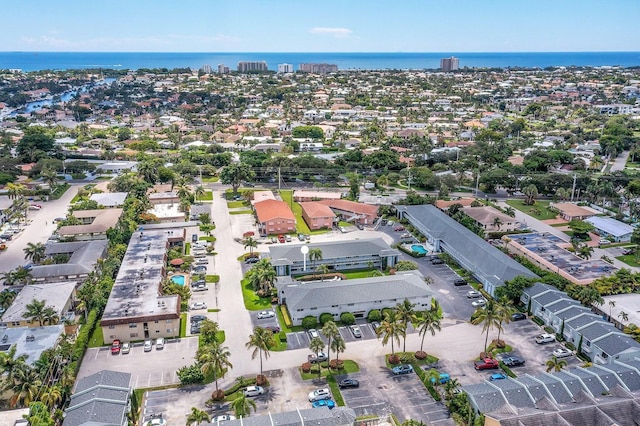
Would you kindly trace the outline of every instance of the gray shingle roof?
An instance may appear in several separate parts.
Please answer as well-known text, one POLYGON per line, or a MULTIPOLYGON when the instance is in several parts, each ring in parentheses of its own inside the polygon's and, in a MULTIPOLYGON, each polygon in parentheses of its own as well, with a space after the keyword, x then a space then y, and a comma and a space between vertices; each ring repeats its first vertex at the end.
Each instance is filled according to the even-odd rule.
MULTIPOLYGON (((303 255, 300 250, 301 246, 306 246, 310 249, 318 248, 322 250, 322 255, 323 261, 338 258, 346 258, 356 256, 364 256, 369 254, 378 255, 390 249, 388 245, 380 238, 369 239, 334 242, 321 242, 309 244, 298 244, 276 245, 269 246, 270 257, 275 260, 280 259, 286 259, 296 262, 303 262, 303 255)), ((397 250, 393 250, 390 254, 399 253, 397 250)), ((307 263, 309 261, 307 256, 307 263)))
POLYGON ((65 416, 63 426, 79 426, 91 422, 108 425, 122 425, 126 418, 129 398, 131 390, 129 386, 131 379, 131 374, 107 370, 103 370, 97 373, 79 380, 76 386, 76 391, 71 397, 70 405, 65 411, 65 416))
POLYGON ((463 258, 468 265, 473 265, 473 274, 497 287, 504 285, 504 281, 510 280, 521 275, 528 277, 538 277, 535 274, 451 218, 432 205, 420 205, 418 206, 397 206, 398 210, 403 211, 407 219, 422 232, 442 242, 441 246, 446 252, 453 253, 463 258))
POLYGON ((529 392, 535 401, 540 401, 543 397, 551 398, 551 394, 547 390, 542 383, 541 383, 533 377, 525 374, 525 375, 520 376, 515 380, 521 383, 526 386, 529 392))
POLYGON ((601 382, 605 385, 609 391, 617 386, 622 386, 622 382, 618 375, 612 371, 611 372, 612 366, 610 365, 606 366, 606 368, 596 364, 594 364, 589 368, 585 370, 599 378, 601 382))
POLYGON ((629 390, 633 392, 640 390, 640 375, 639 371, 640 367, 640 361, 626 361, 622 362, 614 361, 614 363, 608 365, 605 367, 615 372, 619 378, 629 390))
POLYGON ((568 320, 566 321, 568 321, 573 318, 584 313, 590 313, 591 311, 587 308, 583 306, 579 305, 575 305, 562 312, 562 316, 568 320))
POLYGON ((639 343, 629 336, 621 333, 616 332, 615 334, 611 334, 599 339, 595 339, 594 344, 605 352, 609 356, 615 356, 628 351, 637 351, 640 357, 640 343, 639 343))
POLYGON ((585 340, 593 341, 599 337, 604 336, 610 333, 619 331, 611 324, 601 320, 591 324, 590 324, 585 327, 580 329, 579 331, 583 336, 585 340))
MULTIPOLYGON (((35 284, 28 285, 22 288, 11 305, 1 317, 3 322, 23 321, 27 319, 24 316, 26 310, 26 306, 35 300, 44 300, 47 307, 52 306, 60 318, 64 314, 62 311, 66 304, 70 299, 76 284, 75 282, 57 282, 59 283, 35 284)), ((35 325, 39 324, 36 320, 35 325)))
POLYGON ((563 383, 569 391, 573 398, 581 391, 585 391, 588 395, 589 393, 588 387, 584 386, 580 379, 573 376, 563 371, 558 372, 546 373, 555 377, 563 383))
POLYGON ((93 269, 98 259, 104 257, 106 253, 108 242, 105 240, 97 240, 93 241, 86 241, 59 243, 50 243, 46 245, 45 255, 50 256, 57 254, 72 254, 66 264, 43 265, 33 266, 31 270, 31 275, 36 279, 66 276, 73 275, 81 275, 90 273, 93 269))
POLYGON ((566 371, 570 374, 578 377, 582 380, 583 385, 587 387, 592 395, 597 396, 601 395, 603 392, 607 392, 607 389, 597 376, 591 373, 587 370, 579 368, 576 368, 566 371))
POLYGON ((594 322, 601 321, 600 317, 596 315, 591 313, 585 312, 585 313, 565 322, 565 326, 572 327, 570 328, 576 329, 582 327, 586 325, 594 322))
POLYGON ((474 384, 462 387, 462 391, 466 392, 480 412, 486 413, 493 412, 504 406, 507 402, 501 391, 497 389, 493 386, 485 382, 485 383, 474 384))
POLYGON ((564 299, 571 300, 565 293, 557 290, 550 292, 546 292, 535 297, 533 300, 538 303, 545 307, 550 304, 559 300, 564 299))
POLYGON ((549 291, 557 291, 557 288, 554 287, 550 285, 538 282, 537 281, 534 285, 524 290, 523 293, 528 295, 532 298, 542 293, 549 291))
MULTIPOLYGON (((546 310, 554 314, 564 310, 573 306, 580 305, 579 302, 569 298, 561 299, 556 302, 550 304, 545 306, 546 310)), ((563 311, 560 315, 561 317, 565 317, 565 313, 563 311)))
POLYGON ((535 406, 534 401, 527 391, 526 387, 521 382, 508 378, 506 379, 493 382, 491 384, 501 389, 507 400, 510 404, 516 407, 529 407, 534 408, 535 406))
POLYGON ((541 374, 535 378, 544 383, 556 402, 559 403, 564 403, 571 402, 572 396, 564 386, 561 380, 557 377, 546 374, 541 374))

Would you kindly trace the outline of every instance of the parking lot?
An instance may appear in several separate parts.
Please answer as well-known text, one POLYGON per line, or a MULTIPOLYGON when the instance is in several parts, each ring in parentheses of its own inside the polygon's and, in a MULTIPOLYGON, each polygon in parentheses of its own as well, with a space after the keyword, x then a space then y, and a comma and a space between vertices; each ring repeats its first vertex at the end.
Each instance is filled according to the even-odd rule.
POLYGON ((256 327, 268 328, 276 332, 275 330, 280 330, 280 327, 277 316, 276 316, 274 311, 271 308, 265 311, 271 312, 275 314, 271 317, 267 318, 258 318, 258 314, 263 311, 249 311, 249 312, 254 329, 256 327))
MULTIPOLYGON (((341 336, 342 336, 346 343, 366 340, 377 339, 375 332, 371 324, 363 320, 359 320, 357 324, 361 331, 363 337, 356 338, 349 327, 343 326, 338 328, 341 336)), ((305 331, 287 333, 287 350, 293 350, 297 349, 308 348, 310 343, 310 339, 309 334, 305 331)), ((407 330, 407 334, 418 332, 409 323, 407 330)), ((320 331, 320 336, 326 344, 328 341, 320 331)))
POLYGON ((133 343, 129 354, 112 355, 109 347, 89 348, 86 353, 77 378, 82 378, 106 369, 130 373, 132 374, 132 388, 145 388, 179 383, 176 371, 182 367, 193 363, 198 344, 198 338, 183 338, 167 340, 164 349, 160 350, 153 349, 149 352, 143 352, 143 342, 133 343))

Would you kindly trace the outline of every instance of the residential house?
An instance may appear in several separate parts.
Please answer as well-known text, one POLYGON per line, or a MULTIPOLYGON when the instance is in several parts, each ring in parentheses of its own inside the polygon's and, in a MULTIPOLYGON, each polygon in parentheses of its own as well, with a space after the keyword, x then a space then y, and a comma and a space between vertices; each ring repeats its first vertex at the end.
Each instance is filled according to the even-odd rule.
POLYGON ((71 225, 63 226, 57 231, 62 239, 68 239, 80 241, 103 239, 107 239, 107 231, 116 226, 124 210, 120 208, 114 208, 112 209, 77 210, 72 213, 73 216, 81 221, 82 225, 71 225))
POLYGON ((400 253, 397 249, 392 249, 380 238, 373 239, 362 239, 337 242, 324 242, 309 244, 298 244, 276 245, 269 246, 269 256, 278 276, 284 276, 295 275, 313 272, 319 264, 326 264, 331 271, 362 269, 373 267, 381 269, 392 268, 397 263, 400 253), (303 254, 300 249, 303 245, 312 249, 320 249, 323 259, 311 261, 308 256, 303 254))
POLYGON ((462 209, 463 213, 471 218, 486 232, 508 232, 513 231, 519 228, 520 224, 516 219, 509 216, 490 206, 481 206, 479 207, 466 207, 462 209))
POLYGON ((443 211, 447 211, 450 206, 458 204, 464 207, 469 207, 477 200, 474 198, 467 197, 463 197, 455 200, 436 200, 435 205, 438 208, 443 211))
MULTIPOLYGON (((26 318, 27 305, 31 304, 35 300, 44 301, 46 307, 52 307, 58 318, 58 322, 64 322, 64 319, 73 319, 73 309, 76 291, 77 282, 55 282, 57 283, 35 284, 24 286, 16 296, 13 302, 2 315, 1 320, 0 327, 26 327, 41 326, 38 320, 26 318)), ((55 325, 47 323, 43 325, 55 325)))
POLYGON ((146 225, 134 233, 131 238, 100 322, 104 343, 110 343, 114 340, 131 341, 162 337, 174 337, 179 335, 180 319, 180 295, 162 295, 161 290, 162 283, 166 275, 167 253, 174 246, 184 243, 186 231, 181 224, 159 224, 157 225, 146 225))
POLYGON ((64 324, 60 323, 41 327, 39 326, 2 328, 0 332, 0 354, 7 354, 15 345, 16 351, 14 357, 25 356, 27 365, 32 366, 38 361, 43 353, 56 347, 62 335, 66 333, 64 324))
POLYGON ((329 199, 319 201, 317 202, 327 206, 342 220, 356 224, 369 225, 374 224, 378 216, 378 206, 360 203, 342 199, 329 199))
POLYGON ((583 220, 595 216, 599 213, 590 208, 577 205, 573 203, 551 203, 550 208, 557 211, 561 218, 567 221, 576 220, 583 220))
POLYGON ((332 200, 337 200, 341 199, 342 194, 339 192, 319 191, 302 190, 294 190, 293 197, 294 201, 299 202, 315 201, 331 199, 332 200))
MULTIPOLYGON (((225 421, 225 426, 272 426, 276 425, 287 426, 351 426, 355 424, 356 414, 352 409, 344 407, 338 407, 331 409, 322 407, 316 408, 297 409, 292 411, 265 414, 263 415, 253 415, 250 417, 227 421, 225 421)), ((212 423, 200 423, 205 426, 210 426, 215 425, 212 423)))
POLYGON ((276 200, 276 198, 273 192, 269 190, 267 191, 254 191, 251 196, 252 200, 251 199, 251 204, 254 205, 257 203, 267 200, 276 200))
POLYGON ((276 200, 265 200, 254 204, 254 207, 257 218, 259 232, 262 236, 292 233, 296 231, 296 219, 287 202, 276 200))
POLYGON ((108 370, 103 370, 99 372, 78 380, 74 393, 70 399, 69 405, 64 414, 63 426, 90 426, 95 425, 126 426, 128 422, 128 416, 130 409, 130 399, 132 391, 131 384, 131 374, 127 373, 108 370))
POLYGON ((32 282, 50 282, 73 281, 79 284, 93 271, 94 271, 99 259, 105 258, 107 251, 107 240, 95 240, 91 241, 86 241, 55 243, 46 243, 45 256, 49 258, 64 256, 68 258, 66 262, 62 263, 43 265, 34 265, 30 270, 32 278, 32 282))
POLYGON ((317 317, 324 313, 330 313, 337 322, 343 312, 352 312, 356 318, 365 318, 370 311, 374 309, 392 308, 406 299, 416 305, 416 309, 421 310, 430 309, 433 292, 424 280, 423 276, 417 271, 409 271, 393 275, 346 280, 304 282, 292 281, 284 279, 276 282, 278 293, 279 303, 286 306, 293 324, 300 325, 305 317, 310 315, 317 317))
POLYGON ((629 225, 610 217, 593 216, 584 221, 590 223, 595 227, 596 232, 601 238, 605 238, 614 242, 629 242, 633 233, 634 228, 629 225))
POLYGON ((128 194, 127 192, 116 192, 112 193, 99 193, 91 194, 90 200, 95 201, 101 206, 108 208, 115 208, 122 207, 125 201, 128 194))
POLYGON ((336 219, 336 216, 328 206, 315 202, 302 202, 300 205, 302 209, 302 216, 311 231, 325 228, 331 229, 333 226, 336 219))

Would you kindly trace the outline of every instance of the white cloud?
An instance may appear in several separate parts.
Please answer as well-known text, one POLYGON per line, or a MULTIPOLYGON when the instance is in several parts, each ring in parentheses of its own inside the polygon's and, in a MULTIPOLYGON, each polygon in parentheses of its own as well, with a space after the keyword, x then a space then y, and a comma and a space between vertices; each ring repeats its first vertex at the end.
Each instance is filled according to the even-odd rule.
POLYGON ((346 38, 351 36, 352 30, 345 28, 318 27, 314 27, 308 31, 312 34, 325 35, 331 36, 337 38, 346 38))

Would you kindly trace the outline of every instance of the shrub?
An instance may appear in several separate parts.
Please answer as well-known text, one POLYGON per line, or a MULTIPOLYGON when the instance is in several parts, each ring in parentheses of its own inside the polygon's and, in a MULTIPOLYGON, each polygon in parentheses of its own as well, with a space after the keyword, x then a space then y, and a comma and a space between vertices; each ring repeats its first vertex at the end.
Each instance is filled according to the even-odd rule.
POLYGON ((341 314, 340 317, 341 322, 345 325, 350 325, 355 324, 355 316, 351 313, 349 312, 345 312, 341 314))
POLYGON ((545 325, 544 324, 544 321, 538 317, 536 316, 531 317, 532 321, 541 326, 545 325))
POLYGON ((331 359, 329 363, 329 368, 333 370, 341 370, 344 366, 344 361, 342 360, 331 359))
POLYGON ((277 308, 278 309, 279 309, 282 315, 283 321, 285 325, 288 329, 292 327, 292 322, 288 313, 286 306, 282 305, 277 308))
POLYGON ((377 309, 374 309, 370 311, 367 316, 368 321, 372 322, 374 321, 378 321, 382 320, 382 315, 381 311, 377 309))
POLYGON ((414 357, 419 360, 423 360, 427 358, 428 354, 426 352, 422 351, 416 351, 414 357))
POLYGON ((332 321, 333 321, 333 315, 329 313, 322 313, 319 318, 319 321, 322 326, 324 326, 327 322, 332 321))
POLYGON ((389 364, 395 365, 400 363, 400 358, 399 356, 394 354, 395 355, 389 355, 388 360, 389 364))
POLYGON ((286 343, 287 341, 286 332, 283 330, 278 333, 278 337, 281 342, 286 343))
POLYGON ((388 312, 390 315, 393 311, 393 309, 389 308, 383 308, 382 311, 382 316, 384 318, 388 312))
POLYGON ((573 351, 577 350, 576 349, 576 347, 570 342, 566 342, 565 344, 567 348, 573 351))
POLYGON ((311 369, 311 363, 307 362, 306 362, 302 364, 301 368, 303 373, 309 373, 311 369))
POLYGON ((214 401, 220 401, 224 399, 225 398, 225 394, 224 390, 220 389, 216 391, 213 391, 211 398, 214 401))
POLYGON ((302 326, 303 328, 308 330, 309 329, 316 328, 316 327, 318 323, 317 318, 314 316, 309 315, 309 316, 304 317, 302 321, 302 326))
POLYGON ((177 373, 179 379, 182 385, 200 383, 204 382, 204 376, 199 366, 195 364, 190 366, 185 366, 179 369, 177 373))

